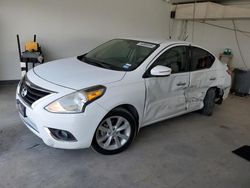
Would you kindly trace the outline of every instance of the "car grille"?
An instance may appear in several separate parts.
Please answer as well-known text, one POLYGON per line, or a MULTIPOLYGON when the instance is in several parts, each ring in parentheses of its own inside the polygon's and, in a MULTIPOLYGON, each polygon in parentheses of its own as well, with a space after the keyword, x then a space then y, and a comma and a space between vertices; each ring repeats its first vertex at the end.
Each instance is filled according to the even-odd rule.
POLYGON ((22 82, 21 82, 19 94, 20 96, 27 104, 31 106, 34 102, 52 93, 52 91, 47 90, 33 84, 25 78, 24 78, 22 82))

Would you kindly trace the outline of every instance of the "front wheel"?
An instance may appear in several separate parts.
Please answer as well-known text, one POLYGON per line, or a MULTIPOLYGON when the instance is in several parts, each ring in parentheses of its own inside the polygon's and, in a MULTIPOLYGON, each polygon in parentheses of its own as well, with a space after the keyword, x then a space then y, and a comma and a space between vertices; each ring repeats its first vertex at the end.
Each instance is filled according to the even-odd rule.
POLYGON ((116 154, 121 152, 125 150, 131 143, 133 140, 135 136, 136 130, 136 122, 134 118, 128 111, 124 109, 119 108, 112 111, 107 115, 104 118, 98 126, 95 133, 92 143, 92 148, 96 151, 103 154, 108 155, 116 154))

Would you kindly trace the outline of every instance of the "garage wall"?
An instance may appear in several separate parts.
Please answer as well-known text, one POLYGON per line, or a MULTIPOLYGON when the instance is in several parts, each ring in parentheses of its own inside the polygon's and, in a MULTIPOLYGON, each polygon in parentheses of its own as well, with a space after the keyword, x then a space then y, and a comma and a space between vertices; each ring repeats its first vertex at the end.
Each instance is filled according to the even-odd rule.
POLYGON ((38 41, 41 45, 45 54, 47 60, 52 60, 65 57, 74 56, 81 54, 101 43, 109 39, 116 37, 148 37, 152 38, 159 37, 168 37, 168 4, 162 0, 83 0, 38 0, 34 1, 26 0, 0 0, 0 80, 12 80, 19 79, 21 74, 16 41, 16 33, 20 34, 20 38, 22 42, 33 39, 33 33, 37 34, 38 41))
MULTIPOLYGON (((193 43, 203 46, 211 51, 217 56, 226 48, 232 49, 234 55, 232 67, 236 67, 241 68, 245 67, 240 55, 237 45, 234 31, 217 27, 202 23, 195 22, 194 27, 194 36, 193 43)), ((250 69, 250 33, 245 33, 237 32, 237 34, 243 56, 248 68, 250 69)), ((250 32, 250 19, 245 20, 235 20, 236 27, 241 30, 248 31, 250 32)), ((233 25, 232 20, 219 20, 215 21, 206 21, 206 22, 217 25, 229 28, 234 29, 233 25)), ((173 26, 173 38, 177 39, 180 34, 182 30, 182 26, 183 22, 181 21, 174 21, 173 26)), ((250 6, 249 2, 243 1, 230 1, 228 4, 241 7, 249 8, 250 12, 250 6)), ((187 32, 188 36, 187 41, 192 41, 192 36, 193 22, 188 20, 187 28, 187 32)))

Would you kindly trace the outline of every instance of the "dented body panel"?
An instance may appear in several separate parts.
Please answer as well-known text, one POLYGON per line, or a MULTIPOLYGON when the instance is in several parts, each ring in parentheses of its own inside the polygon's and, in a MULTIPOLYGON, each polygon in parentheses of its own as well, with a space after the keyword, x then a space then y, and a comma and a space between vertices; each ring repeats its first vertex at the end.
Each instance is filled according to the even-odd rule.
MULTIPOLYGON (((231 76, 227 73, 228 65, 223 64, 215 57, 215 59, 211 67, 209 68, 194 71, 188 70, 188 72, 171 74, 170 76, 166 77, 145 78, 146 98, 145 107, 143 121, 144 126, 148 125, 155 122, 170 118, 186 113, 198 110, 203 108, 204 104, 204 99, 209 88, 215 88, 220 90, 222 94, 222 99, 225 99, 228 95, 230 90, 231 82, 231 76)), ((179 45, 174 45, 166 49, 166 51, 174 47, 179 45)), ((181 46, 191 46, 186 44, 181 44, 181 46)), ((203 48, 196 46, 195 47, 203 49, 203 48)), ((163 51, 158 57, 165 52, 163 51)), ((193 63, 190 60, 189 64, 193 63)))
POLYGON ((162 118, 171 116, 177 113, 186 112, 186 98, 185 94, 188 87, 189 81, 189 73, 182 73, 180 74, 173 74, 168 77, 158 78, 154 78, 145 80, 145 86, 147 91, 145 107, 144 120, 144 124, 148 124, 162 118))

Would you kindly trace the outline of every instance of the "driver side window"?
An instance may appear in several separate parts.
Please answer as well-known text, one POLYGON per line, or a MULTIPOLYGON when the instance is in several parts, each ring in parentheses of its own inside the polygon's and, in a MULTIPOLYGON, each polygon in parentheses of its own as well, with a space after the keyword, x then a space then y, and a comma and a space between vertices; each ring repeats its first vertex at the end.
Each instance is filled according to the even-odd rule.
POLYGON ((178 46, 170 49, 169 49, 165 52, 155 61, 154 66, 159 65, 166 66, 172 69, 172 74, 177 73, 186 72, 187 70, 187 62, 188 58, 187 53, 187 48, 184 46, 178 46))

